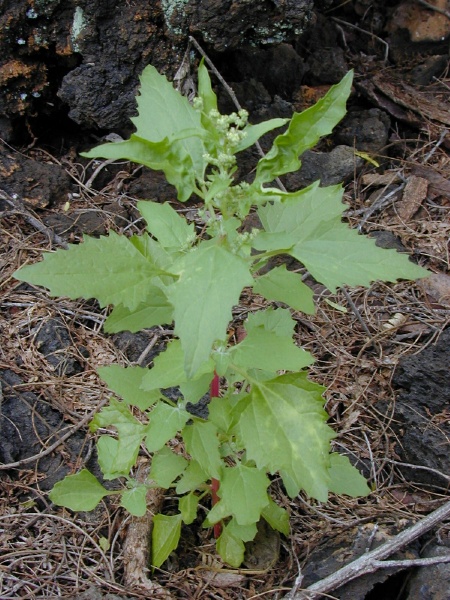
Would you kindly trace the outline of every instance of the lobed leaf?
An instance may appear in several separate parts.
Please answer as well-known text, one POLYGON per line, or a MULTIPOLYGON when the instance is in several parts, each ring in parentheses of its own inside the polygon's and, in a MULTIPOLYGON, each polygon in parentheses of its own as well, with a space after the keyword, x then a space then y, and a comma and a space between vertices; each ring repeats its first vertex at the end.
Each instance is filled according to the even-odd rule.
POLYGON ((182 516, 183 522, 187 525, 191 524, 195 519, 197 515, 197 510, 200 498, 192 492, 182 497, 179 501, 179 510, 182 516))
POLYGON ((136 517, 143 517, 147 511, 147 507, 146 496, 148 491, 146 486, 142 484, 143 485, 138 485, 127 490, 122 493, 120 505, 128 511, 132 515, 136 517))
POLYGON ((107 384, 109 388, 121 397, 129 405, 135 406, 144 411, 157 402, 160 396, 159 392, 154 390, 148 391, 142 389, 143 378, 149 370, 139 366, 125 367, 115 364, 98 368, 97 371, 102 380, 107 384))
POLYGON ((330 454, 330 483, 329 487, 330 491, 339 494, 343 494, 355 497, 367 496, 371 491, 365 479, 360 473, 350 462, 347 456, 336 453, 330 454))
POLYGON ((207 520, 209 524, 215 523, 229 516, 234 516, 238 525, 244 526, 257 523, 260 518, 263 508, 267 506, 269 502, 267 491, 270 482, 264 471, 254 467, 239 464, 234 467, 228 467, 223 470, 218 493, 220 500, 209 512, 207 520))
POLYGON ((245 549, 243 541, 234 536, 228 531, 227 527, 224 527, 222 533, 218 539, 216 545, 217 550, 222 559, 231 566, 237 568, 241 565, 244 559, 245 549))
POLYGON ((168 299, 174 305, 175 332, 180 338, 185 357, 185 370, 190 379, 209 358, 214 341, 225 339, 227 327, 232 315, 232 308, 238 301, 243 287, 252 284, 253 280, 245 261, 221 246, 203 242, 183 258, 174 269, 179 275, 179 279, 167 288, 168 299))
POLYGON ((259 469, 266 469, 272 473, 279 471, 286 474, 292 481, 288 491, 297 493, 303 488, 309 495, 322 501, 326 501, 330 479, 329 472, 329 442, 336 435, 326 423, 328 417, 323 408, 322 387, 305 381, 303 374, 281 376, 272 380, 253 384, 250 394, 242 401, 245 408, 241 409, 239 421, 235 428, 239 441, 246 447, 248 459, 254 460, 259 469))
POLYGON ((61 250, 46 254, 41 262, 20 268, 14 275, 19 280, 47 287, 53 296, 67 296, 72 299, 83 298, 96 298, 102 307, 111 304, 120 304, 131 310, 135 309, 147 298, 149 285, 154 277, 162 272, 142 255, 125 236, 120 236, 111 231, 109 235, 97 239, 85 236, 83 244, 69 246, 68 250, 61 250))
POLYGON ((86 468, 76 474, 67 476, 61 481, 57 482, 49 494, 50 500, 57 505, 66 507, 74 511, 90 511, 94 509, 103 498, 110 493, 107 489, 102 486, 95 477, 86 468))
POLYGON ((147 230, 156 238, 163 248, 181 248, 191 243, 195 238, 195 230, 193 224, 188 224, 167 202, 163 204, 149 201, 141 201, 136 205, 139 211, 147 223, 147 230))
POLYGON ((300 275, 286 269, 285 265, 271 269, 268 273, 257 278, 253 287, 254 292, 261 295, 268 300, 282 302, 296 310, 302 311, 307 314, 314 314, 315 308, 312 290, 302 282, 300 275))
POLYGON ((150 413, 150 422, 147 427, 145 444, 149 452, 154 452, 159 450, 182 429, 190 417, 189 413, 183 409, 177 406, 173 407, 162 401, 161 400, 150 413))
POLYGON ((304 264, 313 277, 332 291, 344 285, 355 286, 369 286, 374 280, 395 281, 399 279, 414 279, 427 276, 429 272, 409 261, 408 257, 393 250, 388 250, 377 247, 372 239, 360 235, 341 220, 345 206, 342 201, 343 190, 341 186, 332 186, 321 188, 317 182, 302 191, 284 195, 281 202, 264 206, 258 212, 268 236, 256 239, 257 249, 274 248, 270 240, 272 235, 282 251, 288 253, 304 264))
POLYGON ((192 424, 186 426, 183 433, 186 449, 191 456, 200 466, 203 471, 211 478, 220 479, 222 467, 222 462, 219 451, 219 440, 217 436, 217 428, 212 422, 202 422, 198 420, 194 420, 192 424))
POLYGON ((150 473, 150 478, 154 480, 159 486, 167 490, 182 472, 186 469, 188 462, 184 457, 173 452, 165 445, 159 452, 155 453, 152 459, 152 463, 150 473))

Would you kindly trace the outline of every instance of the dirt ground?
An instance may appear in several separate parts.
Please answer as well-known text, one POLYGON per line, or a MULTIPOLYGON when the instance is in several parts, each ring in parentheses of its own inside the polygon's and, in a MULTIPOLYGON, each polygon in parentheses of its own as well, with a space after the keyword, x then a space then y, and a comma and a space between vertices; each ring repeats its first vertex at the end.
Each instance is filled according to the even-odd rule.
MULTIPOLYGON (((196 201, 181 206, 161 176, 129 163, 89 162, 78 155, 104 133, 76 128, 67 121, 64 129, 30 136, 22 145, 0 144, 0 265, 2 272, 0 298, 0 598, 128 598, 151 597, 236 599, 281 598, 294 589, 305 588, 413 523, 449 499, 450 303, 450 146, 449 3, 433 2, 433 9, 413 1, 414 9, 391 11, 381 4, 361 0, 318 11, 315 25, 300 40, 274 48, 209 54, 255 120, 290 114, 308 107, 350 68, 356 73, 347 117, 333 136, 304 158, 302 169, 284 180, 289 190, 319 178, 326 184, 345 181, 346 218, 351 226, 376 238, 376 244, 401 250, 432 273, 427 280, 344 290, 334 296, 313 282, 318 311, 312 316, 296 314, 298 343, 315 355, 312 378, 327 387, 326 407, 337 434, 335 449, 348 454, 369 481, 373 492, 364 500, 333 496, 323 505, 301 495, 292 501, 275 478, 272 485, 276 498, 291 514, 291 536, 280 539, 263 530, 257 544, 249 547, 244 568, 235 571, 217 561, 211 531, 186 526, 180 548, 151 578, 160 588, 131 587, 127 574, 131 533, 137 524, 109 499, 90 514, 73 514, 52 505, 46 495, 56 481, 86 465, 96 472, 94 437, 87 431, 90 418, 108 399, 108 391, 96 375, 96 367, 114 362, 146 366, 163 347, 171 332, 159 327, 136 334, 105 335, 101 329, 107 313, 94 302, 50 298, 44 290, 17 282, 11 274, 21 265, 39 260, 44 251, 79 242, 83 234, 100 235, 112 230, 131 233, 140 231, 134 202, 142 198, 168 200, 188 217, 196 216, 196 201)), ((356 600, 450 599, 450 570, 446 564, 418 569, 382 569, 332 592, 326 597, 356 600)), ((396 559, 428 556, 427 552, 450 552, 450 524, 442 523, 436 531, 396 554, 396 559)), ((260 307, 260 299, 246 296, 234 315, 237 325, 243 312, 260 307)), ((216 79, 214 84, 224 109, 234 109, 226 91, 216 79)), ((170 511, 174 501, 167 492, 163 511, 170 511)), ((250 168, 252 156, 239 169, 250 168)))

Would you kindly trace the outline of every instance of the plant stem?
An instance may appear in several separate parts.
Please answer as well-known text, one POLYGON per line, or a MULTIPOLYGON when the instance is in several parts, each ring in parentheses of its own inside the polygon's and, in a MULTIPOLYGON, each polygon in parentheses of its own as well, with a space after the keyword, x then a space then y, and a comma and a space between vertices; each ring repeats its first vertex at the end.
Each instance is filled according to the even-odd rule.
MULTIPOLYGON (((219 376, 215 372, 210 385, 210 396, 211 398, 219 396, 219 391, 220 383, 219 376)), ((219 500, 218 491, 220 484, 219 480, 212 478, 211 483, 212 503, 213 507, 219 500)), ((220 522, 214 525, 214 538, 217 539, 221 535, 222 527, 220 522)))

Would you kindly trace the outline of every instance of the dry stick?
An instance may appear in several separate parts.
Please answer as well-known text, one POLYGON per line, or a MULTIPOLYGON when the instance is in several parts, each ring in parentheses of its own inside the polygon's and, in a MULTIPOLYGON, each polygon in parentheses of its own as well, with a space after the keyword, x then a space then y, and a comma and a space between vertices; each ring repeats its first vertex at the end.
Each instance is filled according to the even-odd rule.
POLYGON ((444 9, 442 9, 438 7, 431 4, 425 0, 417 0, 415 1, 428 9, 439 13, 444 15, 445 16, 449 19, 450 19, 450 12, 444 9))
POLYGON ((31 213, 25 206, 22 200, 10 196, 2 190, 0 190, 0 198, 7 202, 17 213, 21 214, 28 223, 37 230, 46 235, 52 244, 57 244, 64 248, 68 248, 68 243, 64 240, 52 230, 44 225, 44 224, 31 214, 31 213))
MULTIPOLYGON (((96 412, 106 404, 108 399, 103 399, 94 410, 89 413, 76 425, 54 443, 45 450, 36 455, 22 459, 16 462, 5 464, 0 464, 0 470, 7 470, 15 468, 19 468, 29 463, 36 461, 52 452, 67 439, 71 436, 78 430, 88 423, 94 416, 96 412)), ((1 389, 0 391, 0 404, 1 402, 1 389)))
POLYGON ((384 63, 386 63, 388 59, 389 53, 389 45, 386 41, 369 31, 367 31, 359 27, 348 22, 335 17, 330 18, 335 22, 350 28, 358 31, 361 33, 368 35, 373 38, 380 42, 381 44, 385 46, 384 63))
POLYGON ((381 568, 387 568, 391 567, 402 568, 432 564, 449 561, 450 556, 434 557, 435 562, 430 563, 428 559, 422 559, 398 561, 382 561, 387 557, 400 550, 444 520, 450 517, 450 500, 438 509, 431 513, 414 525, 410 527, 379 547, 369 552, 325 578, 298 592, 294 590, 285 596, 285 600, 313 600, 338 588, 356 578, 373 572, 381 568))

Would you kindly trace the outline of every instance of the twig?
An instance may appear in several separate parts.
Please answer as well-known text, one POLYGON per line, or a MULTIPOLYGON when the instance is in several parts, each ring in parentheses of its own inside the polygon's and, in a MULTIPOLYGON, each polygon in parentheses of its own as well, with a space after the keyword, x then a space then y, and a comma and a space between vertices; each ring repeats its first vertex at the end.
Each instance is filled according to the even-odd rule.
POLYGON ((417 3, 420 4, 426 8, 444 15, 445 16, 449 19, 450 19, 450 12, 446 10, 431 4, 425 0, 416 0, 417 3))
POLYGON ((52 244, 56 244, 64 248, 68 247, 68 243, 64 240, 51 229, 46 226, 34 216, 31 213, 25 206, 22 200, 15 196, 11 196, 3 190, 0 190, 0 199, 4 200, 9 205, 18 213, 22 215, 27 222, 38 231, 45 234, 49 239, 52 244))
MULTIPOLYGON (((387 568, 391 567, 402 568, 431 564, 427 562, 416 562, 428 560, 424 559, 397 561, 383 561, 383 560, 406 546, 444 520, 450 517, 450 500, 442 506, 428 515, 417 523, 402 532, 387 542, 370 552, 366 553, 359 558, 327 577, 313 584, 304 590, 286 595, 284 600, 313 600, 336 589, 358 577, 371 573, 381 568, 387 568)), ((432 557, 441 559, 436 562, 448 562, 449 556, 442 557, 432 557)))
POLYGON ((95 409, 86 415, 78 424, 73 427, 65 434, 50 446, 38 454, 28 457, 12 463, 4 464, 0 464, 0 471, 5 470, 20 468, 26 464, 28 464, 38 460, 54 451, 59 446, 67 439, 91 420, 97 411, 107 403, 108 399, 104 399, 97 405, 95 409))
POLYGON ((385 46, 385 52, 383 61, 386 63, 388 59, 389 53, 389 44, 384 40, 373 33, 365 30, 357 26, 335 17, 330 18, 335 22, 355 30, 358 31, 375 39, 385 46))

